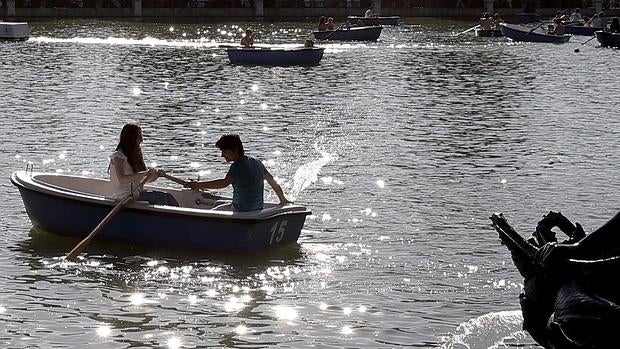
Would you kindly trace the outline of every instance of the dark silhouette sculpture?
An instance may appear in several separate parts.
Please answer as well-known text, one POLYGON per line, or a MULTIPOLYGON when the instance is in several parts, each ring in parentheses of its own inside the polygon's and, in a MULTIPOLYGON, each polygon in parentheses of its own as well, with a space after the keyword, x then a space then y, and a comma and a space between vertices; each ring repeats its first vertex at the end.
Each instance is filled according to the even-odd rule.
POLYGON ((620 213, 600 228, 587 235, 579 223, 573 224, 560 213, 550 212, 538 224, 532 237, 526 240, 515 231, 501 214, 492 214, 491 219, 502 242, 511 253, 512 260, 524 279, 524 289, 520 296, 520 302, 524 320, 523 326, 538 343, 546 348, 562 349, 585 348, 610 348, 617 347, 618 335, 615 331, 620 330, 620 213), (553 228, 557 228, 569 237, 566 241, 558 242, 553 228))

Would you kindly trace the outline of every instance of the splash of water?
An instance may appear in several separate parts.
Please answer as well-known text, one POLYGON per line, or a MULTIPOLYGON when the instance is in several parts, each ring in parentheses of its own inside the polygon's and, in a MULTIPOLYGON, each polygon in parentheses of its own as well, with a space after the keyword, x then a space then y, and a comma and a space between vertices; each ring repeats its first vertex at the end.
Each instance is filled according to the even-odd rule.
POLYGON ((318 175, 323 167, 334 159, 334 155, 326 152, 321 152, 321 157, 317 160, 304 164, 298 168, 293 177, 293 184, 289 195, 293 200, 297 199, 302 191, 318 180, 318 175))
POLYGON ((507 348, 506 341, 517 342, 523 341, 529 336, 521 329, 523 318, 520 310, 504 311, 485 314, 477 318, 469 320, 460 324, 457 328, 454 334, 450 334, 442 338, 441 349, 454 349, 501 348, 507 348))

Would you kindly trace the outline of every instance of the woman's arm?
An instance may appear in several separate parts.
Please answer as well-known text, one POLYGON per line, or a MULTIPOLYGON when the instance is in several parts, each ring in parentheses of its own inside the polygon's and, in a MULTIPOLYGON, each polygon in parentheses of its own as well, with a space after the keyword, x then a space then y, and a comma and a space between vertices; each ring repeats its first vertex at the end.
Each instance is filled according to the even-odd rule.
POLYGON ((148 182, 152 182, 156 180, 158 176, 157 174, 157 170, 151 169, 134 173, 127 174, 123 172, 124 164, 123 160, 115 156, 111 161, 112 161, 115 172, 120 184, 127 184, 133 182, 140 181, 146 176, 150 176, 148 182))

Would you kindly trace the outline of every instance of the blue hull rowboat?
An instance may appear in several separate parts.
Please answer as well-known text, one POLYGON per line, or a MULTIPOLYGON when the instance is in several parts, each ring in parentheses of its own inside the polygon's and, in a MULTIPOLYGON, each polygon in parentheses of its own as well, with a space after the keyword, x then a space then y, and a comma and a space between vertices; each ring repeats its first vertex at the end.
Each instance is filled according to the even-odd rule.
POLYGON ((572 35, 553 35, 545 33, 540 29, 537 29, 531 32, 531 28, 513 24, 501 23, 500 26, 501 31, 504 36, 514 41, 530 42, 551 43, 565 43, 569 41, 572 35))
POLYGON ((589 27, 576 25, 565 25, 565 33, 568 34, 586 36, 591 36, 595 35, 595 32, 598 31, 602 30, 602 28, 589 27))
POLYGON ((500 29, 476 29, 474 34, 478 37, 502 37, 503 35, 500 29))
POLYGON ((365 26, 384 25, 390 25, 394 26, 399 25, 400 20, 400 16, 384 16, 372 17, 352 16, 348 16, 347 19, 350 23, 354 25, 360 23, 365 26))
POLYGON ((251 47, 253 48, 227 48, 228 57, 231 63, 236 64, 262 65, 281 66, 304 65, 317 65, 321 60, 324 52, 324 48, 310 47, 282 48, 251 47))
MULTIPOLYGON (((113 241, 134 245, 140 245, 163 249, 171 248, 223 252, 250 252, 263 250, 274 246, 295 243, 305 222, 305 217, 311 213, 305 207, 297 205, 283 206, 266 203, 264 210, 252 212, 217 211, 211 209, 219 197, 210 194, 196 191, 155 188, 172 194, 179 202, 180 207, 153 205, 143 202, 138 202, 127 206, 105 226, 95 239, 113 241)), ((116 204, 115 200, 106 196, 111 190, 109 180, 63 175, 19 171, 12 174, 11 181, 19 190, 28 215, 34 227, 53 234, 85 238, 116 204)))
POLYGON ((317 31, 313 32, 314 37, 319 40, 329 40, 352 41, 374 41, 378 39, 380 35, 382 30, 382 26, 367 26, 363 27, 352 27, 348 29, 340 29, 333 31, 317 31))
POLYGON ((620 33, 614 33, 602 31, 599 31, 595 32, 597 40, 598 40, 602 47, 611 47, 620 48, 620 33))
POLYGON ((0 21, 0 40, 28 40, 30 33, 29 24, 25 22, 6 22, 0 21))

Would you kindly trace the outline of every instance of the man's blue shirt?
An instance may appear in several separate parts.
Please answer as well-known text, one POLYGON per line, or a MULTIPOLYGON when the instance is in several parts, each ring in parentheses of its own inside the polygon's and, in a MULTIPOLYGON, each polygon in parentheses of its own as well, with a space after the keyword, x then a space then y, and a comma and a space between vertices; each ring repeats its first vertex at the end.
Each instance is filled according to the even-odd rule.
POLYGON ((264 174, 265 170, 264 166, 261 161, 247 155, 243 155, 231 165, 227 175, 233 180, 233 203, 235 210, 243 212, 259 210, 263 209, 264 174))

